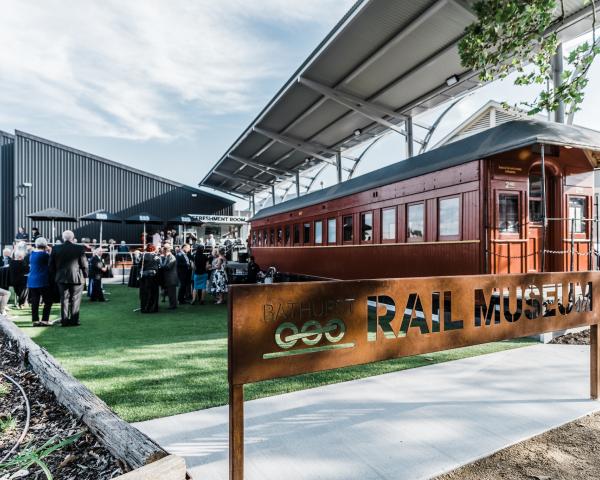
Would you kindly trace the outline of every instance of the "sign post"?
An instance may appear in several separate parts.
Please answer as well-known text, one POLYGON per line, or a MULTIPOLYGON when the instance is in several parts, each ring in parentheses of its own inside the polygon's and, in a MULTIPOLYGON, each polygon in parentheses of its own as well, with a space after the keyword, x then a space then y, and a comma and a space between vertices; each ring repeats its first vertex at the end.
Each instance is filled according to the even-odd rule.
POLYGON ((598 305, 600 301, 600 272, 558 272, 511 275, 489 275, 275 284, 267 286, 243 285, 232 287, 229 301, 228 354, 230 441, 230 480, 242 480, 244 464, 244 385, 249 383, 473 345, 527 336, 582 326, 591 326, 590 369, 590 396, 597 399, 600 376, 600 341, 598 305))
MULTIPOLYGON (((231 287, 228 306, 228 371, 229 393, 229 476, 230 480, 243 480, 244 470, 244 384, 234 384, 233 377, 232 361, 234 345, 232 344, 233 308, 236 296, 236 288, 231 287)), ((240 309, 240 304, 236 306, 240 309)))
POLYGON ((229 394, 229 436, 230 440, 229 451, 230 480, 242 480, 244 473, 244 412, 243 408, 244 394, 244 385, 230 385, 229 394))
POLYGON ((599 394, 600 372, 600 329, 597 324, 590 327, 590 395, 592 399, 598 399, 599 394))

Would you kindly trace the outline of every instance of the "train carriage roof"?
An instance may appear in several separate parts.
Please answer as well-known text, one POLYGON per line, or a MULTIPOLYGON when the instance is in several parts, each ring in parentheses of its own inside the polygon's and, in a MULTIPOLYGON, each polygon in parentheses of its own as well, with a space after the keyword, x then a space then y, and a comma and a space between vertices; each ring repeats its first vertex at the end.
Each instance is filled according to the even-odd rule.
POLYGON ((542 144, 573 147, 596 152, 600 151, 600 132, 585 128, 530 119, 511 121, 464 139, 449 144, 332 186, 261 210, 250 220, 256 220, 306 207, 368 190, 396 182, 419 176, 512 150, 536 144, 542 144))

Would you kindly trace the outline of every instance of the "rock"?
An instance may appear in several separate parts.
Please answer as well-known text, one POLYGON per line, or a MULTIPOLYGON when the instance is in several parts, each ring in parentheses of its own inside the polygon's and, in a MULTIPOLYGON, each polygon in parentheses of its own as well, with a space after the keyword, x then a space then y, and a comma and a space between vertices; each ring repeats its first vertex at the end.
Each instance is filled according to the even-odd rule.
POLYGON ((69 464, 76 460, 77 457, 76 456, 72 454, 68 454, 58 466, 58 468, 63 468, 69 464))
POLYGON ((14 473, 8 478, 11 480, 21 478, 23 478, 29 475, 29 470, 23 469, 21 469, 14 473))

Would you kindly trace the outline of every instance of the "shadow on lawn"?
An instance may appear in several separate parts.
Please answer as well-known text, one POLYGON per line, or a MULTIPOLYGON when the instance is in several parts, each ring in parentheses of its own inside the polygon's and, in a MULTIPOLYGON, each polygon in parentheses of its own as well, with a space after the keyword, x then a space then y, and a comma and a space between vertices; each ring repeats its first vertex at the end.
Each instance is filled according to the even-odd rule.
MULTIPOLYGON (((72 374, 84 383, 127 421, 139 421, 227 404, 228 398, 227 369, 227 307, 214 305, 184 306, 174 312, 166 311, 163 303, 161 313, 145 315, 132 310, 137 306, 137 290, 111 285, 106 288, 111 293, 109 304, 91 303, 85 298, 82 307, 81 328, 62 328, 58 327, 34 329, 30 327, 30 310, 16 311, 19 325, 39 344, 47 349, 72 374)), ((502 345, 496 344, 411 357, 263 382, 246 386, 246 399, 252 399, 397 371, 515 347, 516 341, 502 345)), ((54 307, 53 315, 58 317, 58 307, 54 307)))
MULTIPOLYGON (((81 313, 81 328, 62 328, 58 325, 48 328, 31 328, 30 309, 15 311, 16 323, 39 344, 50 352, 68 371, 85 384, 127 421, 142 420, 227 403, 227 307, 213 305, 181 306, 175 311, 166 311, 166 304, 160 303, 161 312, 154 314, 142 314, 132 310, 137 307, 137 291, 126 287, 110 285, 106 287, 110 294, 108 303, 91 303, 84 296, 81 313)), ((52 319, 59 318, 59 306, 53 306, 52 319)))
MULTIPOLYGON (((31 329, 29 309, 14 312, 16 317, 16 323, 35 339, 40 344, 57 356, 64 356, 76 355, 84 357, 96 357, 99 353, 135 347, 168 345, 194 341, 226 339, 227 331, 227 306, 203 305, 184 305, 173 311, 166 310, 166 304, 161 304, 161 312, 154 314, 144 314, 132 311, 137 307, 137 290, 126 287, 111 285, 106 289, 111 293, 109 303, 92 303, 85 297, 82 303, 81 318, 82 326, 77 328, 62 328, 58 325, 48 328, 31 329)), ((54 305, 52 319, 59 319, 59 307, 54 305)))

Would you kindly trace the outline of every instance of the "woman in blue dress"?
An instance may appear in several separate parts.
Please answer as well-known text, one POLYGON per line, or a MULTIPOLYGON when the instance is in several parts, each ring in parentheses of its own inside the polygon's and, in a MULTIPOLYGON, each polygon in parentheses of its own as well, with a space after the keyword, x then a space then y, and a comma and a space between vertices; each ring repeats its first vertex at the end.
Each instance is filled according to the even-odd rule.
POLYGON ((29 291, 29 298, 31 305, 33 326, 50 326, 49 322, 53 298, 49 275, 49 264, 50 256, 48 252, 47 240, 42 237, 38 237, 35 241, 35 247, 30 254, 29 260, 30 272, 28 277, 27 284, 29 291), (39 319, 39 311, 40 301, 43 301, 43 307, 42 320, 39 319))

